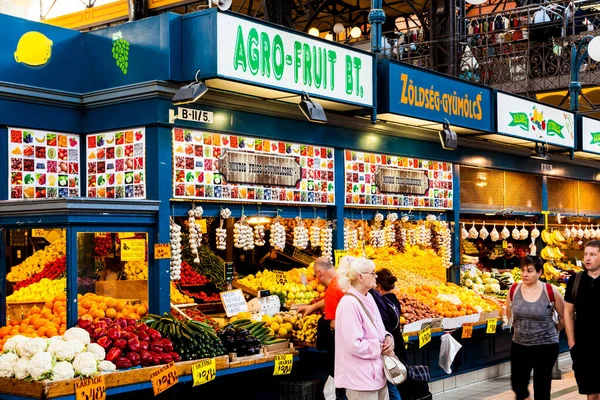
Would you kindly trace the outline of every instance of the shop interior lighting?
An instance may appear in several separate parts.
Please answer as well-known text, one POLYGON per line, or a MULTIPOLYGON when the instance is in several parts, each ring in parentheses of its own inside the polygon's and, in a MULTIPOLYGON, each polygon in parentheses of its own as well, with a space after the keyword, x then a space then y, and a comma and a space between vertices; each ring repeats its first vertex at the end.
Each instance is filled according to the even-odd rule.
POLYGON ((330 32, 328 32, 325 37, 325 39, 329 41, 333 41, 333 34, 330 32))
POLYGON ((193 103, 197 101, 201 97, 209 90, 204 81, 199 81, 198 76, 201 70, 197 70, 195 82, 193 82, 178 89, 172 100, 172 105, 183 105, 193 103))
POLYGON ((350 32, 350 36, 355 39, 358 39, 362 34, 362 32, 360 28, 358 27, 353 27, 350 32))
POLYGON ((338 35, 342 33, 344 30, 345 29, 343 24, 338 22, 339 23, 334 24, 333 28, 333 32, 338 35))
POLYGON ((213 5, 217 7, 222 11, 226 11, 230 8, 232 4, 232 0, 208 0, 208 6, 209 8, 213 6, 213 5))
POLYGON ((314 27, 313 27, 309 29, 308 34, 312 36, 319 37, 320 33, 319 29, 314 27))
POLYGON ((247 223, 250 225, 257 225, 262 224, 260 225, 270 224, 272 220, 271 219, 270 217, 264 216, 253 216, 247 219, 247 223))
POLYGON ((452 131, 450 128, 449 122, 445 122, 443 125, 443 129, 439 132, 440 141, 443 149, 450 150, 457 150, 457 136, 456 132, 452 131))
POLYGON ((311 99, 307 93, 303 92, 299 107, 302 112, 309 121, 319 123, 327 123, 327 118, 323 108, 320 104, 311 99))
POLYGON ((545 161, 549 160, 548 152, 547 148, 545 144, 541 144, 538 142, 536 142, 535 147, 532 151, 530 155, 530 158, 540 160, 545 160, 545 161))

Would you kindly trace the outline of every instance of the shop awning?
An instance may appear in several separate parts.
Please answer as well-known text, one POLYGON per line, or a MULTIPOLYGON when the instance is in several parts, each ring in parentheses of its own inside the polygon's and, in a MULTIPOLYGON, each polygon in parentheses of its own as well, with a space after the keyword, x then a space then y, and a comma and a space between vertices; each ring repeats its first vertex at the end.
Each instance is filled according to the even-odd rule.
POLYGON ((204 79, 208 87, 258 98, 298 104, 302 93, 306 92, 326 108, 341 111, 350 111, 373 107, 373 79, 374 55, 264 22, 235 14, 219 12, 215 8, 182 16, 182 77, 184 81, 194 81, 199 70, 198 78, 204 79))

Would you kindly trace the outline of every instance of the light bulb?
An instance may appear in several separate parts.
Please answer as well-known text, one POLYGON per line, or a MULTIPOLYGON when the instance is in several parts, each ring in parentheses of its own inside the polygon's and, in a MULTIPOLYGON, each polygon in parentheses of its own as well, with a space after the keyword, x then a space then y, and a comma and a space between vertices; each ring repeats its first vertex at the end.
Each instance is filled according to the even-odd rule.
POLYGON ((319 29, 313 27, 309 29, 308 34, 312 36, 318 37, 320 33, 319 29))
POLYGON ((351 29, 350 36, 355 39, 359 38, 362 34, 362 32, 360 28, 358 27, 354 27, 351 29))
POLYGON ((327 33, 325 37, 325 39, 329 41, 333 41, 333 34, 331 33, 327 33))
POLYGON ((342 23, 336 23, 333 27, 333 32, 337 34, 339 34, 343 32, 344 31, 344 27, 342 23))
POLYGON ((600 37, 598 36, 597 36, 592 39, 588 45, 588 53, 590 57, 591 58, 595 61, 600 61, 600 37))

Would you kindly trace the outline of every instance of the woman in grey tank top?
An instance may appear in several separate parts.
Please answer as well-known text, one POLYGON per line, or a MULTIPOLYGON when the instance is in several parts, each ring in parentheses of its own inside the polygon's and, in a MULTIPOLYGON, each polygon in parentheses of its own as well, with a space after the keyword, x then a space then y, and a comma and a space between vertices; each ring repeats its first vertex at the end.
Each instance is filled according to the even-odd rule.
POLYGON ((559 348, 558 330, 552 316, 555 307, 562 320, 564 304, 563 299, 559 292, 553 287, 539 281, 543 269, 540 262, 530 257, 525 257, 521 262, 522 282, 511 289, 507 305, 507 315, 509 320, 513 319, 514 331, 511 350, 511 378, 512 388, 516 395, 516 400, 527 400, 531 399, 528 388, 531 373, 533 369, 534 377, 534 400, 550 400, 552 368, 558 356, 559 348), (554 304, 549 300, 553 294, 554 304))

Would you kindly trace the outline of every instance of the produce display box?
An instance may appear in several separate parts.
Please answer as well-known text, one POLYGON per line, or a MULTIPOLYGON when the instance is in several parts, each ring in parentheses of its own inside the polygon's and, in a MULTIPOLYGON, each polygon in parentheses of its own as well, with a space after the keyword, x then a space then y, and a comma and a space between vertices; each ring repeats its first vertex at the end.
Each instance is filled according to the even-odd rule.
POLYGON ((234 288, 238 288, 242 290, 242 291, 255 297, 258 297, 258 291, 247 287, 242 284, 241 284, 236 280, 235 279, 232 283, 232 285, 234 288))
POLYGON ((263 362, 266 355, 262 352, 254 355, 244 356, 237 356, 237 353, 233 352, 234 353, 229 353, 230 366, 235 367, 255 364, 258 363, 253 361, 263 362))
MULTIPOLYGON (((57 381, 26 381, 13 378, 0 378, 0 398, 2 394, 14 396, 25 397, 40 399, 53 399, 66 396, 75 396, 75 383, 81 379, 76 379, 57 381)), ((163 366, 159 366, 133 369, 108 373, 104 374, 106 387, 107 389, 146 382, 148 382, 150 374, 163 366)), ((180 362, 175 364, 178 376, 191 375, 192 366, 201 360, 180 362)), ((216 369, 220 370, 229 368, 229 356, 215 357, 216 363, 216 369)))
POLYGON ((148 280, 109 280, 107 281, 100 281, 96 282, 96 294, 102 296, 107 296, 119 299, 123 298, 134 299, 140 299, 144 302, 148 300, 148 280))
POLYGON ((252 365, 264 363, 274 361, 276 354, 293 354, 293 356, 297 356, 299 354, 297 350, 293 349, 286 349, 288 350, 283 350, 275 354, 270 352, 268 355, 260 354, 258 358, 251 358, 258 356, 239 357, 234 361, 230 361, 229 368, 235 368, 252 365), (243 360, 247 357, 248 359, 243 360))
POLYGON ((294 346, 294 344, 288 341, 284 342, 278 343, 277 344, 267 345, 262 347, 262 352, 265 356, 279 354, 284 353, 288 353, 291 349, 293 352, 294 346))
POLYGON ((45 304, 45 300, 41 302, 15 302, 7 303, 7 313, 6 315, 8 320, 22 320, 25 315, 35 306, 42 308, 45 304))

